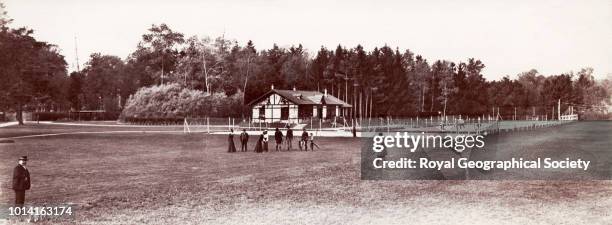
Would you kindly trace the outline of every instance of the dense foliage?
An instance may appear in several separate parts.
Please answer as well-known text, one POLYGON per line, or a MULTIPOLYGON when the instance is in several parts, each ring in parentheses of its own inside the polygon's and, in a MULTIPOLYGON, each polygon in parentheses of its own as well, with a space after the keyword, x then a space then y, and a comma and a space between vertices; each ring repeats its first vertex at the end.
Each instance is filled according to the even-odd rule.
POLYGON ((411 50, 394 49, 386 45, 367 51, 360 44, 351 48, 339 45, 334 49, 322 47, 312 56, 300 44, 287 47, 273 46, 269 49, 258 50, 252 40, 243 45, 223 37, 214 38, 187 37, 164 24, 154 25, 144 34, 135 51, 124 60, 116 56, 93 53, 83 69, 66 76, 66 63, 54 46, 34 39, 31 30, 7 28, 10 21, 3 13, 0 17, 0 79, 0 108, 5 111, 16 110, 23 104, 36 107, 40 110, 102 110, 114 112, 123 111, 123 117, 220 116, 245 116, 250 112, 243 105, 268 91, 272 85, 279 89, 324 90, 356 106, 352 116, 403 116, 449 114, 479 115, 498 110, 503 115, 513 114, 524 115, 550 115, 559 100, 562 100, 562 112, 573 106, 576 111, 585 114, 602 114, 611 102, 612 87, 610 74, 605 80, 596 81, 590 68, 562 74, 543 75, 534 70, 518 74, 516 80, 507 75, 502 80, 488 81, 481 74, 486 65, 478 59, 469 58, 462 62, 442 60, 429 61, 411 50))
POLYGON ((172 84, 158 85, 142 88, 129 98, 121 115, 122 118, 152 118, 205 117, 238 116, 242 105, 241 103, 242 93, 237 93, 229 97, 222 93, 209 94, 201 91, 182 87, 175 83, 172 84), (226 112, 234 112, 234 114, 229 114, 226 112))
POLYGON ((9 28, 8 25, 11 21, 6 15, 3 4, 0 2, 0 111, 4 112, 11 110, 18 112, 17 117, 21 123, 21 110, 61 110, 63 106, 67 105, 66 96, 66 88, 69 83, 66 74, 66 63, 56 46, 36 40, 32 35, 33 31, 26 28, 9 28))

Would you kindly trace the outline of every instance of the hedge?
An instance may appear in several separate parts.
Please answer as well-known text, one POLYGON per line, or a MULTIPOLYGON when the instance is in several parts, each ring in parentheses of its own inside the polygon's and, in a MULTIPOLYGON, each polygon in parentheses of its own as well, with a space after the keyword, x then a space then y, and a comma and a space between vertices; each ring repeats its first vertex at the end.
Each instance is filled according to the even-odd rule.
POLYGON ((76 121, 77 120, 89 121, 96 120, 118 120, 120 112, 60 112, 33 112, 32 117, 33 120, 46 121, 70 120, 76 121))
POLYGON ((239 92, 232 96, 227 96, 222 93, 215 93, 211 94, 196 90, 182 87, 178 84, 168 84, 141 88, 129 98, 124 108, 120 117, 122 121, 127 122, 128 118, 134 121, 141 121, 141 118, 150 118, 150 121, 156 121, 160 118, 166 118, 171 122, 175 118, 179 118, 232 117, 237 117, 241 115, 243 108, 242 103, 243 93, 239 92))

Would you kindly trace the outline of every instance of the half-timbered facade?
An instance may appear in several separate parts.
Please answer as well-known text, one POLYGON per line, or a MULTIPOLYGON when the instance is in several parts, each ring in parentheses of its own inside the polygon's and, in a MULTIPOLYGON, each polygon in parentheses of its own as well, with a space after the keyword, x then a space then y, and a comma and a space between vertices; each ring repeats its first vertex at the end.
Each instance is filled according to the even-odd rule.
POLYGON ((327 94, 327 90, 323 93, 316 91, 286 90, 280 90, 272 89, 262 96, 252 101, 249 105, 252 109, 252 122, 264 122, 299 123, 301 120, 313 118, 329 119, 336 117, 343 116, 344 114, 351 105, 333 96, 327 94))

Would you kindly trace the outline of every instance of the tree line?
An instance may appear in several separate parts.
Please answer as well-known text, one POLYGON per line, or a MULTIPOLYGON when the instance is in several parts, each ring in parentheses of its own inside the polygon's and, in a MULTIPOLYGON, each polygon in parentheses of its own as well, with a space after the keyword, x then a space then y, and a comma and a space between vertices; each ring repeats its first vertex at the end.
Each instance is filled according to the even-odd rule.
POLYGON ((502 109, 502 114, 517 111, 521 114, 549 114, 559 99, 564 103, 563 110, 571 105, 581 112, 604 112, 604 107, 610 104, 612 85, 610 76, 603 81, 595 81, 592 68, 585 68, 575 72, 546 76, 533 69, 519 74, 515 80, 507 76, 497 81, 487 81, 482 74, 485 65, 481 60, 470 58, 460 62, 441 60, 429 61, 422 56, 408 49, 402 50, 385 45, 368 51, 360 45, 353 47, 339 45, 332 50, 322 46, 313 56, 300 44, 284 47, 274 44, 270 49, 258 49, 252 40, 243 45, 222 36, 215 38, 192 36, 188 37, 164 24, 152 25, 142 37, 134 52, 125 58, 97 53, 91 54, 84 67, 67 75, 66 63, 56 46, 32 38, 32 31, 24 28, 8 28, 10 21, 4 16, 1 24, 0 41, 0 107, 5 111, 17 111, 24 106, 30 110, 92 110, 121 111, 130 97, 140 89, 160 85, 172 85, 210 95, 225 96, 233 100, 240 99, 242 103, 229 110, 228 114, 249 116, 249 110, 244 105, 268 91, 272 85, 277 89, 323 90, 355 106, 350 115, 363 117, 436 115, 445 114, 479 115, 502 109))
MULTIPOLYGON (((243 45, 221 37, 213 38, 186 37, 181 33, 172 30, 165 24, 151 26, 134 52, 124 61, 114 56, 92 55, 86 67, 79 73, 84 75, 86 84, 93 87, 85 88, 92 96, 88 102, 95 102, 95 96, 120 96, 124 99, 142 87, 166 83, 175 83, 184 87, 212 94, 223 93, 228 97, 243 92, 243 105, 269 91, 272 85, 279 89, 324 90, 355 106, 354 116, 412 116, 420 114, 461 114, 476 115, 490 112, 492 108, 515 109, 531 113, 536 107, 539 115, 548 110, 560 99, 566 107, 572 105, 584 110, 595 110, 610 102, 610 80, 595 81, 592 68, 584 68, 577 72, 545 76, 533 69, 519 74, 515 80, 507 76, 498 81, 487 81, 481 73, 485 66, 479 59, 470 58, 463 62, 453 62, 445 60, 436 60, 431 63, 423 57, 409 50, 394 49, 386 45, 367 52, 361 45, 350 48, 339 45, 333 50, 321 47, 313 57, 299 44, 284 49, 275 44, 269 49, 258 50, 252 40, 243 45)), ((73 105, 78 105, 78 100, 72 99, 73 105)))

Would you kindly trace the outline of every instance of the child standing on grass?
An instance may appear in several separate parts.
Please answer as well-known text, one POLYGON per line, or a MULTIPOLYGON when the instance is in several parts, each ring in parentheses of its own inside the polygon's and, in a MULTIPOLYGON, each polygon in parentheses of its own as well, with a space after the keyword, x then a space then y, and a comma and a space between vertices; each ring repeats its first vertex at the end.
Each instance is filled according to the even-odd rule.
POLYGON ((310 133, 309 138, 311 151, 315 151, 314 150, 315 145, 317 148, 318 149, 320 149, 318 145, 314 142, 314 134, 312 133, 310 133))

